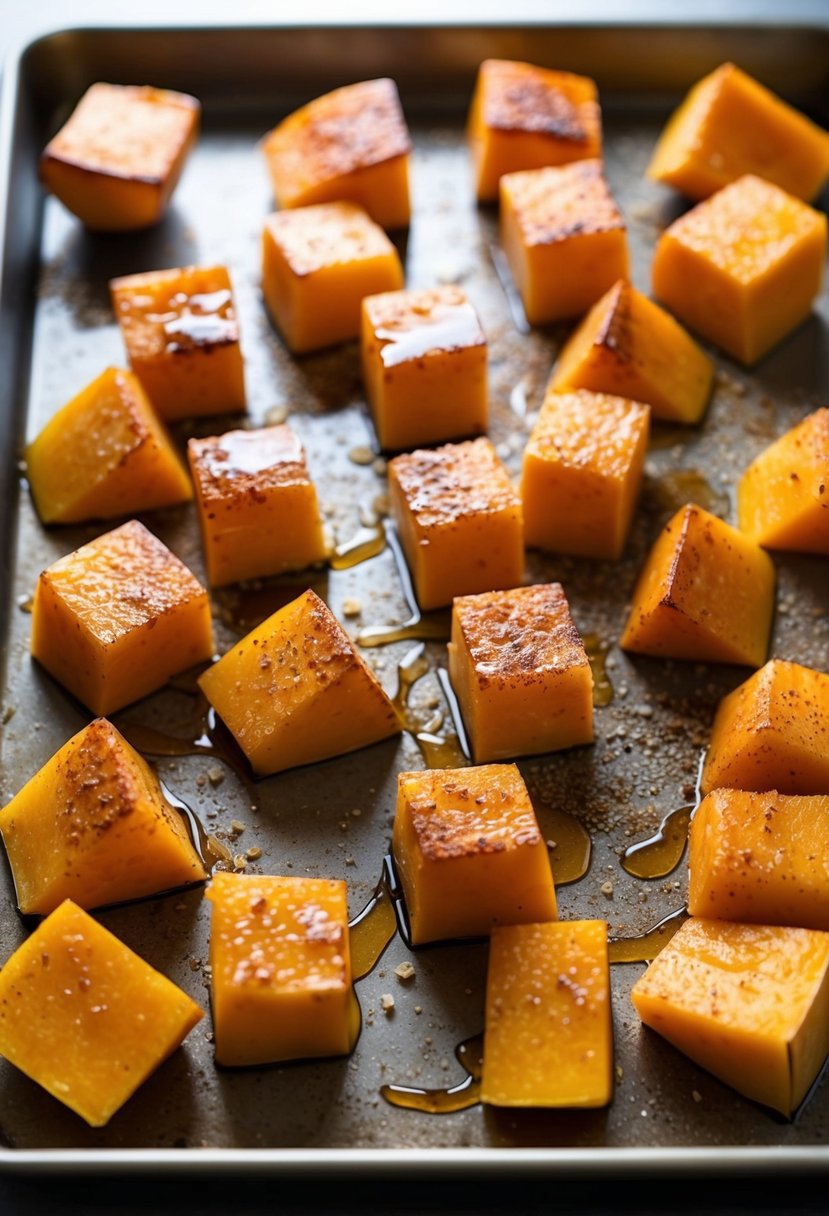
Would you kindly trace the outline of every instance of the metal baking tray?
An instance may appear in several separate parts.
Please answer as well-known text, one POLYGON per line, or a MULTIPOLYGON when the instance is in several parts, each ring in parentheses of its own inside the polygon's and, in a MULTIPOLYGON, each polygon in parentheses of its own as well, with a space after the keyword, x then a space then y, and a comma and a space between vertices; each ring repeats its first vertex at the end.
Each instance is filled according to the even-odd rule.
MULTIPOLYGON (((113 275, 204 261, 230 266, 240 315, 252 424, 287 416, 302 437, 335 539, 344 543, 384 504, 384 467, 366 456, 372 435, 361 391, 356 345, 292 360, 266 319, 259 290, 259 239, 271 198, 257 141, 286 111, 333 86, 382 74, 396 78, 414 135, 414 220, 400 244, 411 286, 461 282, 481 312, 490 345, 491 436, 513 474, 565 329, 519 331, 492 260, 497 217, 474 204, 462 126, 477 66, 487 56, 518 58, 593 75, 602 90, 608 178, 629 222, 636 285, 647 291, 653 241, 683 203, 642 176, 650 151, 670 107, 698 77, 729 57, 829 124, 829 22, 821 27, 661 25, 395 25, 391 26, 83 29, 45 35, 7 66, 3 107, 4 238, 0 306, 0 566, 9 573, 2 594, 2 797, 4 802, 88 717, 28 656, 29 617, 22 609, 42 568, 104 527, 42 528, 17 465, 24 439, 105 366, 125 359, 106 288, 113 275), (193 92, 204 104, 203 134, 165 220, 149 233, 93 238, 37 186, 38 153, 87 85, 97 79, 152 84, 193 92)), ((465 1175, 510 1169, 568 1174, 674 1171, 681 1168, 823 1171, 829 1166, 829 1084, 824 1080, 793 1122, 780 1121, 725 1087, 639 1025, 628 996, 642 965, 615 965, 612 973, 617 1081, 614 1102, 603 1112, 531 1113, 482 1108, 438 1117, 391 1107, 379 1095, 385 1082, 439 1087, 463 1080, 453 1048, 482 1027, 486 945, 444 945, 413 953, 396 937, 374 971, 358 984, 363 1030, 351 1058, 242 1071, 214 1067, 209 1016, 104 1129, 92 1130, 14 1069, 0 1061, 0 1169, 120 1169, 126 1161, 184 1169, 394 1171, 406 1164, 465 1175), (411 957, 417 974, 407 986, 395 979, 394 967, 411 957), (383 1014, 378 998, 394 993, 394 1014, 383 1014)), ((619 854, 690 797, 717 700, 746 676, 745 670, 627 658, 615 645, 636 571, 661 522, 688 497, 733 519, 735 478, 759 449, 825 399, 829 380, 829 300, 825 292, 810 319, 751 373, 718 356, 717 389, 702 425, 688 429, 656 427, 645 485, 623 561, 615 564, 527 556, 527 578, 563 581, 577 625, 605 644, 614 700, 596 711, 596 746, 520 762, 535 798, 581 818, 593 838, 588 875, 558 892, 562 917, 606 917, 613 935, 639 934, 684 903, 685 868, 657 881, 635 880, 620 867, 619 854)), ((353 915, 370 899, 389 843, 397 771, 425 763, 411 735, 357 753, 254 783, 207 754, 157 760, 162 779, 215 832, 231 835, 231 819, 247 825, 232 850, 258 846, 264 854, 250 869, 346 877, 353 915)), ((206 978, 208 908, 197 889, 102 912, 101 921, 208 1008, 206 978)), ((829 669, 829 585, 825 559, 781 556, 773 654, 829 669)), ((405 620, 408 610, 392 551, 324 576, 315 583, 351 631, 405 620), (360 600, 360 617, 344 617, 346 599, 360 600)), ((184 684, 117 716, 183 736, 192 729, 198 703, 184 684)), ((145 521, 199 574, 203 572, 193 510, 159 512, 145 521)), ((428 643, 429 672, 412 688, 412 708, 426 720, 442 705, 440 643, 428 643)), ((24 938, 7 867, 0 863, 0 958, 24 938)), ((390 692, 411 642, 364 652, 390 692)), ((226 596, 215 599, 221 650, 233 639, 233 605, 226 596)), ((200 421, 199 434, 215 432, 226 420, 200 421)))

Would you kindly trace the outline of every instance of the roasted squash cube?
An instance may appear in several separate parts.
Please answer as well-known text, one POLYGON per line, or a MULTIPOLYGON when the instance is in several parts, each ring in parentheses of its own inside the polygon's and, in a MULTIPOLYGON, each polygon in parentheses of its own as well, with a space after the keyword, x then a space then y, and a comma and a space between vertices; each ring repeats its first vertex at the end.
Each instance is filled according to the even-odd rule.
POLYGON ((556 900, 548 853, 524 782, 515 764, 401 773, 398 777, 398 791, 392 850, 405 899, 412 944, 487 935, 495 925, 543 922, 557 919, 556 900))
POLYGON ((210 658, 213 652, 211 612, 207 593, 187 567, 157 538, 134 519, 60 559, 40 575, 33 598, 31 653, 54 677, 97 715, 106 715, 160 688, 174 675, 210 658))
POLYGON ((743 531, 767 548, 829 554, 829 407, 814 412, 772 444, 755 459, 740 479, 737 492, 739 525, 743 531))
POLYGON ((258 774, 264 775, 346 753, 379 741, 401 731, 397 713, 385 692, 325 603, 310 589, 265 620, 200 677, 200 685, 258 774))
POLYGON ((95 1128, 103 1126, 203 1017, 203 1011, 178 987, 153 968, 69 899, 47 917, 0 969, 0 1054, 95 1128))
POLYGON ((155 224, 163 215, 198 133, 201 106, 193 96, 146 86, 130 86, 96 83, 88 89, 66 123, 47 145, 40 162, 41 183, 91 230, 116 231, 139 229, 155 224))

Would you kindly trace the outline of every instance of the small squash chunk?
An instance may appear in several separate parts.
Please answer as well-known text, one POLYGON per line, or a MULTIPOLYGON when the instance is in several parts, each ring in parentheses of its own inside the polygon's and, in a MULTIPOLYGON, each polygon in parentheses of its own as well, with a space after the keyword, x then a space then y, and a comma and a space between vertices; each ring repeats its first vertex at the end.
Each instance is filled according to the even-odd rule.
POLYGON ((228 1066, 247 1066, 301 1058, 347 1054, 354 1044, 355 1030, 346 889, 344 881, 301 877, 256 876, 218 872, 206 891, 213 908, 210 940, 211 994, 217 1064, 228 1066))
POLYGON ((146 86, 129 86, 95 83, 88 89, 64 126, 48 144, 40 160, 41 183, 92 231, 124 231, 149 227, 162 218, 198 133, 201 106, 193 96, 146 86))
POLYGON ((256 627, 201 676, 198 683, 239 744, 257 775, 266 775, 359 749, 399 733, 401 726, 391 701, 326 604, 310 589, 256 627))
POLYGON ((239 330, 228 272, 223 266, 162 270, 112 279, 110 285, 113 304, 132 368, 160 416, 168 420, 244 410, 246 405, 242 354, 239 343, 239 330))
POLYGON ((631 611, 619 644, 625 650, 659 657, 760 666, 767 656, 774 605, 775 574, 773 562, 759 546, 733 527, 691 503, 680 509, 663 529, 647 557, 634 592, 631 611))
POLYGON ((409 449, 486 432, 488 412, 487 375, 487 343, 476 311, 460 288, 448 286, 429 290, 389 292, 364 299, 362 309, 362 366, 363 380, 380 446, 390 450, 409 449))
POLYGON ((27 474, 38 513, 44 523, 70 523, 128 515, 190 501, 194 494, 184 466, 163 425, 159 421, 137 377, 130 372, 111 366, 57 412, 26 450, 27 474))
POLYGON ((754 364, 806 319, 821 288, 827 244, 827 216, 758 177, 744 176, 678 218, 658 239, 652 269, 653 292, 682 322, 744 364, 754 364))
POLYGON ((398 792, 392 847, 394 860, 403 889, 412 944, 419 945, 427 942, 488 935, 495 925, 543 922, 557 919, 556 900, 548 853, 524 782, 515 764, 399 773, 398 792))
POLYGON ((740 479, 737 494, 739 524, 742 530, 763 546, 774 549, 829 554, 829 407, 814 412, 772 444, 755 459, 740 479))
POLYGON ((807 202, 816 196, 829 176, 829 135, 731 62, 724 64, 698 82, 671 118, 658 143, 647 172, 652 179, 666 183, 694 199, 702 200, 746 173, 754 173, 807 202))
POLYGON ((69 899, 50 914, 0 969, 0 1054, 93 1127, 103 1126, 150 1075, 173 1052, 204 1013, 181 989, 153 968, 69 899))
POLYGON ((793 796, 776 792, 758 793, 729 789, 711 791, 696 810, 690 826, 688 910, 692 916, 829 930, 829 795, 793 796))
POLYGON ((650 429, 650 407, 636 401, 584 390, 567 393, 548 391, 524 453, 520 489, 523 506, 525 543, 530 547, 594 558, 613 559, 620 557, 626 541, 642 479, 650 429))
POLYGON ((624 281, 618 281, 593 307, 566 343, 553 370, 550 387, 559 392, 583 389, 620 396, 650 404, 654 419, 691 424, 699 422, 706 408, 713 383, 714 366, 710 359, 671 316, 624 281))
POLYGON ((174 675, 210 658, 213 652, 211 612, 207 593, 187 567, 138 521, 131 520, 60 559, 40 575, 33 600, 31 654, 74 695, 99 716, 106 716, 162 687, 174 675))
POLYGON ((494 929, 490 940, 481 1096, 484 1103, 505 1107, 594 1108, 608 1105, 613 1095, 613 1039, 606 921, 578 920, 557 923, 512 925, 494 929))
POLYGON ((278 212, 268 217, 264 227, 262 253, 263 292, 268 311, 291 351, 301 354, 357 338, 360 332, 361 304, 364 296, 401 288, 405 282, 398 252, 381 227, 373 221, 363 208, 351 202, 340 201, 278 212))
POLYGON ((276 202, 282 209, 343 200, 359 203, 383 229, 403 228, 410 222, 409 161, 411 142, 394 81, 383 78, 347 85, 317 98, 288 116, 265 137, 262 144, 276 202))
POLYGON ((700 783, 703 794, 720 787, 807 795, 829 793, 829 675, 792 662, 773 659, 721 701, 716 713, 700 783))
POLYGON ((453 603, 451 640, 448 648, 449 672, 468 733, 473 757, 477 763, 557 750, 593 741, 593 677, 583 643, 573 622, 563 589, 558 582, 456 598, 453 603))
POLYGON ((262 429, 233 431, 217 437, 189 440, 188 453, 196 491, 208 582, 214 586, 301 569, 326 558, 326 548, 315 487, 310 479, 302 443, 287 424, 262 429))
POLYGON ((684 923, 633 987, 632 1000, 641 1020, 703 1067, 747 1097, 789 1116, 803 1100, 829 1052, 829 934, 815 930, 742 924, 733 922, 692 918, 684 923))
POLYGON ((601 116, 595 83, 592 79, 567 72, 550 70, 523 62, 491 59, 480 64, 468 121, 468 133, 474 165, 477 199, 482 202, 498 200, 499 179, 506 173, 557 165, 601 156, 601 116))
POLYGON ((391 506, 421 609, 428 610, 450 604, 455 596, 513 587, 524 581, 523 521, 520 500, 491 442, 486 437, 429 450, 421 449, 395 457, 388 465, 391 506))
POLYGON ((618 279, 628 279, 630 269, 626 225, 605 181, 600 160, 581 160, 568 165, 511 173, 500 178, 500 237, 515 283, 520 293, 528 321, 535 326, 583 315, 618 279))
POLYGON ((207 875, 179 813, 167 802, 153 770, 108 721, 98 718, 70 739, 0 812, 0 828, 13 874, 19 909, 24 914, 49 914, 67 897, 85 909, 136 899, 204 880, 207 875))

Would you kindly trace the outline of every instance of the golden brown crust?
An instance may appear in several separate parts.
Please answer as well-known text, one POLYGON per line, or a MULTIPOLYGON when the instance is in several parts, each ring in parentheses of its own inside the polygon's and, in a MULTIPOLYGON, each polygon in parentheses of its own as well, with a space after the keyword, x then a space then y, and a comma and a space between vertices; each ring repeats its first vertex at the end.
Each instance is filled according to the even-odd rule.
POLYGON ((502 179, 502 187, 508 195, 525 246, 545 245, 573 238, 625 228, 624 221, 606 182, 600 159, 574 161, 567 165, 544 168, 510 174, 502 179))
POLYGON ((511 61, 489 60, 481 68, 484 93, 482 110, 483 122, 486 127, 499 130, 532 132, 575 143, 586 143, 589 136, 581 103, 589 102, 592 82, 568 73, 553 72, 525 63, 511 61))
POLYGON ((490 441, 484 437, 458 444, 449 444, 431 450, 423 449, 395 457, 389 464, 389 469, 420 528, 452 526, 461 519, 520 507, 520 500, 490 441))

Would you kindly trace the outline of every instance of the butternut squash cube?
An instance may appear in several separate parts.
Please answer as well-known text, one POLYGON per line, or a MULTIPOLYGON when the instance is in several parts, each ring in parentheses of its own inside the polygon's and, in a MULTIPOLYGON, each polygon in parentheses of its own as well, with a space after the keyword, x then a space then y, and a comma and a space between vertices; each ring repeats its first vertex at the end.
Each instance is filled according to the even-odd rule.
POLYGON ((742 530, 766 548, 829 554, 829 407, 814 412, 763 451, 747 469, 738 483, 737 498, 739 523, 742 530))
POLYGON ((480 64, 468 121, 468 132, 474 167, 477 199, 481 202, 498 200, 499 178, 508 173, 601 156, 601 115, 595 82, 589 78, 562 71, 554 71, 519 61, 488 59, 480 64))
POLYGON ((829 793, 829 675, 792 662, 773 658, 721 701, 716 713, 699 786, 705 795, 718 787, 805 795, 829 793))
POLYGON ((616 559, 621 556, 628 534, 641 483, 650 430, 650 406, 632 400, 583 390, 567 393, 547 392, 524 453, 520 489, 523 507, 525 544, 530 547, 594 558, 616 559))
POLYGON ((310 589, 257 626, 199 678, 201 688, 236 739, 257 775, 266 775, 352 751, 399 733, 401 726, 391 701, 326 604, 310 589))
POLYGON ((588 1108, 606 1106, 613 1097, 613 1039, 606 922, 597 920, 572 921, 496 928, 491 935, 488 971, 481 1098, 484 1103, 510 1107, 588 1108))
POLYGON ((188 455, 195 485, 208 582, 214 586, 301 569, 326 558, 326 549, 316 492, 308 472, 303 445, 289 426, 285 424, 262 429, 232 431, 220 436, 188 441, 188 455))
POLYGON ((253 1065, 300 1058, 346 1054, 353 1046, 357 1031, 352 984, 346 889, 344 881, 298 877, 256 876, 218 872, 206 891, 212 906, 210 946, 212 1008, 217 1063, 227 1066, 253 1065))
POLYGON ((539 325, 582 315, 618 280, 629 278, 630 264, 625 223, 604 179, 601 160, 591 158, 567 165, 506 174, 500 181, 500 238, 529 323, 539 325))
POLYGON ((721 789, 710 792, 694 813, 690 826, 688 910, 692 916, 829 930, 829 795, 800 796, 721 789))
POLYGON ((451 640, 448 649, 449 672, 467 730, 475 763, 551 751, 593 742, 593 678, 584 645, 571 617, 562 585, 553 583, 455 598, 453 603, 451 640))
POLYGON ((696 84, 670 120, 660 138, 647 171, 650 178, 669 184, 695 200, 702 200, 746 173, 752 173, 809 202, 818 194, 829 175, 829 135, 731 62, 723 64, 696 84))
POLYGON ((660 657, 761 666, 767 656, 774 606, 775 572, 771 559, 758 545, 733 527, 691 503, 676 513, 663 529, 648 556, 634 591, 631 611, 619 644, 626 650, 660 657))
POLYGON ((341 201, 278 212, 268 217, 264 226, 262 256, 263 292, 270 315, 292 352, 302 354, 359 337, 362 299, 367 295, 401 288, 405 277, 395 245, 360 205, 341 201))
POLYGON ((239 341, 239 332, 229 276, 225 267, 190 267, 119 277, 110 282, 113 305, 132 368, 158 413, 167 420, 245 410, 246 403, 243 364, 239 341))
POLYGON ((27 474, 38 513, 43 523, 69 523, 127 515, 191 501, 193 493, 187 472, 165 428, 159 421, 138 379, 129 371, 109 367, 57 412, 26 450, 27 474))
POLYGON ((741 178, 678 218, 658 239, 652 269, 653 291, 685 324, 744 364, 756 363, 806 318, 821 288, 827 244, 827 216, 760 178, 748 175, 741 178))
POLYGON ((408 166, 411 143, 395 82, 384 78, 350 84, 318 97, 285 118, 261 142, 276 202, 283 209, 342 200, 352 201, 362 206, 377 223, 388 230, 407 226, 410 214, 408 166))
POLYGON ((153 968, 69 899, 65 901, 25 940, 0 969, 0 1054, 93 1127, 103 1126, 150 1075, 173 1052, 204 1013, 182 990, 153 968))
POLYGON ((213 652, 211 612, 207 593, 190 571, 166 546, 140 523, 133 519, 60 559, 40 575, 33 600, 31 654, 75 696, 99 716, 108 715, 162 687, 174 675, 210 658, 213 652))
POLYGON ((193 96, 146 86, 130 86, 96 83, 88 89, 66 123, 47 145, 40 162, 41 183, 90 229, 100 231, 123 231, 149 227, 162 218, 198 134, 201 106, 193 96))
POLYGON ((703 1067, 747 1097, 790 1116, 803 1100, 829 1052, 829 934, 809 929, 740 924, 735 922, 690 918, 679 929, 631 990, 633 1002, 641 1020, 703 1067))
POLYGON ((461 288, 448 286, 430 290, 389 292, 368 297, 362 302, 362 378, 381 448, 393 450, 408 449, 486 432, 488 411, 487 372, 487 343, 476 312, 461 288))
POLYGON ((488 935, 495 925, 544 922, 557 919, 556 900, 548 853, 524 782, 515 764, 400 773, 392 846, 394 860, 403 889, 412 944, 488 935))
POLYGON ((554 391, 565 392, 580 389, 620 396, 649 404, 654 418, 665 421, 693 424, 701 420, 711 393, 714 369, 711 360, 672 317, 626 282, 619 280, 593 307, 566 343, 553 370, 550 386, 554 391))
POLYGON ((454 596, 513 587, 523 582, 524 562, 521 502, 489 439, 481 438, 430 450, 422 449, 399 455, 388 464, 391 505, 420 606, 424 611, 450 604, 454 596))
POLYGON ((70 739, 0 812, 0 829, 12 869, 19 910, 25 914, 49 914, 66 898, 84 908, 137 899, 203 880, 208 876, 179 813, 168 802, 152 769, 107 720, 98 718, 70 739))

